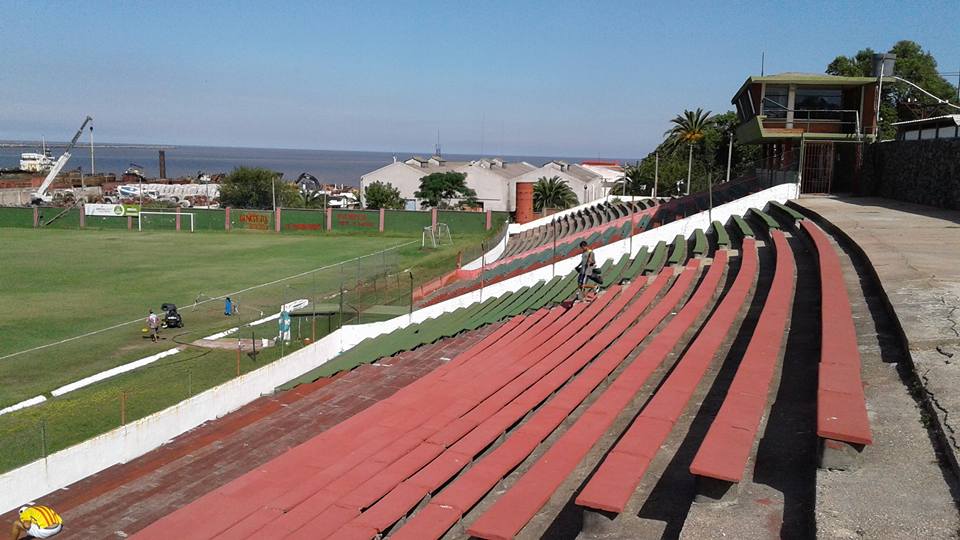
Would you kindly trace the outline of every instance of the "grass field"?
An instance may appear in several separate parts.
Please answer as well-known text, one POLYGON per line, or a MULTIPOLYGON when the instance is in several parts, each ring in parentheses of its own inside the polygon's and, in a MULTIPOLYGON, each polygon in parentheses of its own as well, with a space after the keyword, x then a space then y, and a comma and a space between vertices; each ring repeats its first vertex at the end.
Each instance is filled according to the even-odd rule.
MULTIPOLYGON (((49 391, 67 383, 213 333, 277 312, 280 304, 303 297, 315 301, 368 277, 410 268, 420 283, 452 268, 458 250, 481 242, 482 236, 455 236, 453 246, 421 252, 418 237, 381 235, 279 235, 262 233, 204 234, 0 229, 0 243, 6 250, 0 269, 0 358, 0 401, 0 408, 49 391), (143 319, 151 307, 156 311, 164 301, 179 305, 186 328, 165 331, 163 343, 155 344, 142 336, 143 319), (206 298, 230 294, 241 304, 240 316, 225 318, 221 299, 190 307, 201 292, 206 298), (16 353, 130 321, 135 321, 104 332, 22 354, 16 353), (337 263, 405 244, 387 253, 343 264, 337 263), (327 266, 331 267, 266 286, 258 285, 327 266)), ((126 393, 126 417, 128 421, 159 410, 236 375, 236 352, 189 348, 183 352, 136 371, 89 386, 31 408, 0 416, 0 467, 2 471, 40 456, 36 452, 53 451, 120 425, 119 395, 126 393), (33 441, 39 423, 46 424, 47 442, 33 441)), ((280 356, 277 350, 267 349, 253 361, 244 356, 241 369, 246 372, 280 356)), ((276 335, 275 321, 255 328, 264 335, 276 335)))

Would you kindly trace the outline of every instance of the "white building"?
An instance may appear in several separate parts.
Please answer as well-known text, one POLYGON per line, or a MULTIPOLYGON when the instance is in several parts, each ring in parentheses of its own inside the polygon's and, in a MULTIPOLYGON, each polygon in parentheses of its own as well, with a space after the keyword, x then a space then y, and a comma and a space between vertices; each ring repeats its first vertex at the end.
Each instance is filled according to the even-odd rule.
POLYGON ((507 191, 509 179, 515 176, 534 169, 534 166, 524 162, 508 163, 498 159, 484 159, 467 162, 461 161, 447 161, 437 156, 425 158, 415 156, 403 161, 397 161, 361 176, 361 186, 367 186, 376 181, 391 184, 400 191, 401 195, 407 202, 407 209, 419 209, 419 202, 414 194, 419 190, 421 178, 430 174, 440 172, 456 172, 465 173, 467 186, 476 191, 478 201, 484 210, 507 211, 509 195, 507 191))
POLYGON ((611 184, 623 176, 622 170, 613 162, 586 162, 582 164, 570 164, 560 161, 552 161, 538 168, 526 162, 506 162, 500 159, 483 159, 467 162, 451 162, 437 156, 425 158, 415 156, 403 161, 397 161, 361 176, 361 188, 377 181, 392 184, 407 202, 407 209, 419 209, 420 203, 413 193, 419 190, 421 177, 438 172, 465 172, 467 185, 476 191, 478 200, 484 210, 517 212, 517 184, 521 184, 520 193, 522 211, 517 214, 517 221, 524 222, 533 213, 528 201, 533 186, 540 178, 557 176, 568 183, 581 202, 594 200, 605 196, 611 184))

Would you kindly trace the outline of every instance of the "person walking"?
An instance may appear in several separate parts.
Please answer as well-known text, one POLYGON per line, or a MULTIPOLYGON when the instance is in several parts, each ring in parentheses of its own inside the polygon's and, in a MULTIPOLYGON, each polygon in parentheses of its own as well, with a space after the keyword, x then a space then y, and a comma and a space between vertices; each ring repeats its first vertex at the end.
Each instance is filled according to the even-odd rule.
POLYGON ((589 293, 586 291, 589 289, 596 291, 602 283, 602 279, 596 266, 596 259, 593 250, 590 249, 586 241, 582 241, 578 244, 582 252, 580 264, 575 268, 578 272, 578 287, 577 300, 586 299, 589 293), (592 280, 594 284, 587 283, 592 280))
POLYGON ((157 342, 159 338, 160 320, 158 316, 151 309, 146 321, 150 334, 152 342, 157 342))
POLYGON ((35 504, 31 502, 19 509, 18 518, 14 520, 9 540, 19 540, 22 534, 26 534, 25 538, 47 539, 61 533, 63 522, 62 517, 50 507, 35 504))
POLYGON ((225 299, 224 306, 224 314, 227 316, 232 316, 233 312, 233 306, 231 298, 228 295, 225 299))

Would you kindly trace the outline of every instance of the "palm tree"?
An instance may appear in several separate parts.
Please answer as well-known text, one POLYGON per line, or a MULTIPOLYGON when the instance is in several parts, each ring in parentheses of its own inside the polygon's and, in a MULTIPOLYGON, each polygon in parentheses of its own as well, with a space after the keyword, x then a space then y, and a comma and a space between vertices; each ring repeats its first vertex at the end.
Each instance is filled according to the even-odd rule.
POLYGON ((561 179, 557 176, 553 176, 552 178, 540 177, 533 188, 533 195, 534 211, 541 212, 548 208, 565 209, 578 205, 578 200, 575 194, 566 181, 561 179))
POLYGON ((704 138, 706 129, 713 123, 714 119, 710 116, 712 111, 703 112, 701 107, 695 111, 685 110, 682 115, 678 115, 670 121, 675 125, 665 133, 668 143, 668 149, 675 150, 682 144, 688 144, 689 148, 687 181, 685 187, 687 196, 689 195, 692 167, 692 154, 694 144, 698 142, 704 138))
POLYGON ((649 179, 645 179, 641 177, 639 161, 636 165, 627 165, 624 169, 624 178, 617 181, 611 189, 610 195, 635 196, 640 196, 650 189, 653 181, 649 179))

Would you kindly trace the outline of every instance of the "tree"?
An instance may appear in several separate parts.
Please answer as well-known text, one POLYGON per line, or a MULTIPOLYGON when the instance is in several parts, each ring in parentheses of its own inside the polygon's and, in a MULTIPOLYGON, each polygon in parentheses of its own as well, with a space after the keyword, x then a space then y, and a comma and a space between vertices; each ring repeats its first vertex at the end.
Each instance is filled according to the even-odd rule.
POLYGON ((364 199, 367 209, 403 209, 405 206, 405 202, 400 193, 399 189, 395 188, 391 183, 385 183, 378 181, 374 181, 365 187, 364 192, 364 199))
POLYGON ((635 196, 640 196, 652 193, 653 176, 647 177, 644 176, 639 162, 634 165, 627 165, 624 169, 624 178, 616 182, 611 189, 610 195, 635 196))
POLYGON ((578 198, 566 181, 561 179, 557 175, 550 178, 540 177, 533 187, 533 201, 534 211, 541 212, 546 208, 565 209, 578 205, 578 198))
POLYGON ((299 194, 296 187, 282 179, 282 174, 267 169, 241 166, 236 168, 225 177, 220 187, 220 202, 221 206, 255 209, 268 209, 273 208, 275 191, 277 206, 299 206, 299 194))
POLYGON ((477 205, 476 192, 466 185, 466 173, 450 172, 438 172, 420 178, 420 189, 414 193, 415 197, 422 199, 422 207, 427 208, 451 208, 477 205), (450 203, 454 200, 458 200, 457 206, 450 203))
MULTIPOLYGON (((663 196, 683 193, 676 190, 678 182, 682 184, 691 168, 690 191, 700 191, 707 188, 707 176, 712 173, 716 182, 725 177, 728 149, 731 132, 738 123, 735 111, 728 111, 712 116, 710 124, 704 128, 703 138, 693 144, 692 165, 689 152, 676 152, 673 140, 667 139, 638 163, 632 166, 639 171, 639 175, 651 188, 656 175, 657 180, 657 194, 663 196), (656 171, 656 157, 659 153, 659 167, 656 171)), ((759 146, 734 144, 731 165, 731 178, 735 178, 755 167, 760 151, 759 146)), ((612 194, 617 195, 622 186, 613 190, 612 194)))
POLYGON ((702 108, 699 108, 695 111, 685 110, 682 115, 678 115, 670 121, 675 125, 664 134, 667 138, 668 148, 674 151, 685 143, 689 147, 688 162, 688 173, 686 185, 686 193, 689 194, 691 177, 694 145, 705 137, 706 129, 714 123, 710 117, 711 111, 707 111, 704 115, 702 108))
MULTIPOLYGON (((890 139, 896 134, 891 124, 898 121, 924 118, 954 112, 905 83, 884 81, 880 113, 880 139, 890 139)), ((918 43, 903 39, 892 46, 889 52, 897 55, 895 67, 895 75, 916 84, 941 99, 949 100, 957 96, 957 89, 938 73, 936 59, 928 52, 924 51, 918 43)), ((852 57, 838 56, 827 66, 826 73, 834 75, 868 77, 872 77, 874 49, 867 48, 859 51, 852 57)))

